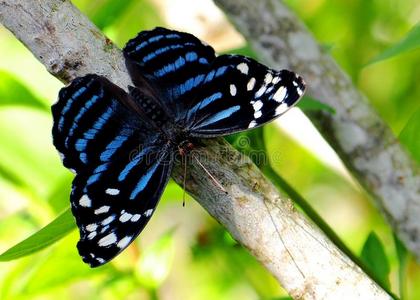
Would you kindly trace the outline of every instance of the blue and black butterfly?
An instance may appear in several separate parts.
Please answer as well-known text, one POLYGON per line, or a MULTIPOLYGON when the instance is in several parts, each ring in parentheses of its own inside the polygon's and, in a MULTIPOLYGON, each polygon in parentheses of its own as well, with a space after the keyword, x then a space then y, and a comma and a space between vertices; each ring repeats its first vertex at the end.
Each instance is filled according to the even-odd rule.
POLYGON ((72 170, 75 174, 70 197, 72 211, 80 231, 79 252, 85 262, 94 267, 104 264, 121 252, 138 236, 152 215, 171 174, 175 154, 198 138, 209 138, 231 134, 260 126, 281 115, 297 102, 304 92, 305 85, 301 77, 287 70, 275 71, 249 58, 238 55, 215 55, 213 48, 202 42, 193 35, 161 28, 144 31, 128 42, 123 51, 133 85, 128 87, 128 93, 103 77, 92 74, 74 79, 71 84, 60 91, 58 102, 51 107, 54 120, 53 131, 53 142, 62 157, 64 166, 72 170))

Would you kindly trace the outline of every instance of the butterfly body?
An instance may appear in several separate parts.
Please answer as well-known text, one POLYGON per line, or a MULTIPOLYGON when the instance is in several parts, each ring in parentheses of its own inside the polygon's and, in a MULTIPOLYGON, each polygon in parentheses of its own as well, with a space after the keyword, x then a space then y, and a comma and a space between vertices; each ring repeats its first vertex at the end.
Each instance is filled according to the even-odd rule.
POLYGON ((91 74, 77 78, 59 92, 59 101, 52 107, 54 121, 53 130, 53 142, 63 160, 64 165, 76 173, 70 197, 71 207, 80 231, 79 252, 85 262, 94 267, 106 263, 128 246, 142 230, 152 215, 170 176, 176 155, 184 156, 191 152, 199 139, 226 135, 260 126, 282 114, 295 104, 304 92, 305 85, 301 77, 287 70, 275 71, 249 58, 237 55, 223 55, 216 57, 213 49, 190 34, 159 28, 142 32, 137 37, 128 42, 123 51, 133 84, 127 92, 100 75, 91 74))

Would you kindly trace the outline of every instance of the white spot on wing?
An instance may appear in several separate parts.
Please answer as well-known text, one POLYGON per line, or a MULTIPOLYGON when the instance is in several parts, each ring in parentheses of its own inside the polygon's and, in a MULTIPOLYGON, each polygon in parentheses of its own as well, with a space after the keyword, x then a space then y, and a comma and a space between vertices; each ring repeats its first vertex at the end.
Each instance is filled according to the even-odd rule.
POLYGON ((100 239, 98 243, 99 246, 102 247, 108 246, 116 242, 117 240, 117 238, 115 234, 113 233, 111 233, 106 236, 100 239))
POLYGON ((301 96, 302 96, 303 93, 302 88, 301 90, 298 86, 297 91, 298 95, 301 96))
POLYGON ((266 90, 266 86, 264 85, 256 92, 255 97, 257 98, 261 97, 265 92, 266 90))
POLYGON ((111 216, 110 216, 102 221, 102 225, 107 225, 112 222, 115 218, 115 216, 113 215, 111 216))
POLYGON ((254 121, 251 121, 248 127, 249 128, 253 128, 257 125, 256 121, 252 120, 254 121))
POLYGON ((124 223, 131 219, 133 216, 132 214, 125 212, 120 216, 119 221, 123 223, 124 223))
POLYGON ((126 246, 131 242, 132 238, 131 236, 127 236, 123 238, 117 243, 117 246, 121 249, 126 248, 124 247, 128 247, 126 246))
POLYGON ((103 206, 99 208, 94 211, 94 212, 96 215, 108 212, 110 207, 108 206, 103 206))
POLYGON ((292 82, 295 87, 299 86, 298 85, 296 81, 294 81, 292 82))
POLYGON ((150 217, 152 215, 153 209, 147 209, 149 210, 145 211, 144 215, 147 217, 150 217))
POLYGON ((86 229, 87 231, 91 232, 96 230, 98 226, 98 225, 93 223, 88 225, 87 224, 86 229))
POLYGON ((273 78, 272 82, 273 84, 277 84, 280 80, 280 78, 281 77, 277 76, 273 78))
POLYGON ((248 74, 249 68, 247 64, 243 62, 244 63, 241 63, 237 65, 237 69, 242 73, 246 75, 248 74))
POLYGON ((103 258, 99 258, 99 257, 95 259, 101 264, 105 263, 105 260, 103 258))
POLYGON ((231 84, 230 87, 230 94, 233 96, 235 96, 237 92, 236 86, 233 84, 231 84))
POLYGON ((276 92, 273 97, 273 98, 276 102, 280 103, 285 99, 287 92, 287 88, 283 86, 281 86, 276 92))
POLYGON ((120 191, 119 189, 111 188, 107 188, 105 192, 110 195, 117 195, 121 192, 120 191))
POLYGON ((273 78, 273 77, 271 73, 267 73, 265 76, 264 81, 266 85, 267 85, 272 82, 273 78))
POLYGON ((82 196, 79 201, 79 204, 84 207, 90 207, 92 203, 90 198, 86 195, 86 194, 82 196))
POLYGON ((247 86, 247 90, 250 91, 254 88, 256 81, 256 80, 253 76, 248 82, 247 86))
POLYGON ((256 101, 253 103, 253 105, 254 111, 258 111, 261 110, 262 106, 263 108, 263 102, 260 100, 256 101))
POLYGON ((139 214, 134 214, 132 218, 131 219, 132 222, 137 222, 141 217, 141 215, 139 214))
POLYGON ((101 233, 101 234, 105 232, 109 229, 109 225, 105 225, 107 226, 103 226, 100 233, 101 233))
POLYGON ((92 232, 87 236, 89 240, 91 240, 98 234, 96 233, 98 232, 94 231, 92 232))
POLYGON ((275 115, 277 116, 285 112, 289 107, 286 103, 283 103, 277 107, 275 111, 275 115))
POLYGON ((261 117, 262 116, 262 112, 260 111, 256 111, 254 114, 254 118, 257 119, 261 117))

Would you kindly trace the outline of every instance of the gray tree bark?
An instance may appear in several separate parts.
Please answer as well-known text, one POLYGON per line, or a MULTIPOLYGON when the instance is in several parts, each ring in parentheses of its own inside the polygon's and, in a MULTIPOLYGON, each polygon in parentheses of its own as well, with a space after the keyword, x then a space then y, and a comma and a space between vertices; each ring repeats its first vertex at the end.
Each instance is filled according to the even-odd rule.
POLYGON ((333 148, 353 175, 372 197, 398 236, 420 261, 420 168, 410 157, 388 127, 368 103, 366 98, 357 90, 348 77, 338 66, 328 53, 324 53, 310 33, 292 12, 279 0, 214 0, 218 4, 254 49, 264 63, 277 68, 290 68, 303 76, 308 84, 307 94, 327 104, 336 110, 336 114, 320 113, 309 114, 310 118, 333 148))
MULTIPOLYGON (((289 199, 275 188, 249 159, 235 150, 222 139, 206 140, 196 149, 202 163, 220 182, 228 193, 223 192, 193 160, 188 169, 189 179, 186 186, 187 191, 214 217, 227 228, 234 238, 250 251, 279 281, 292 297, 299 299, 390 299, 389 295, 381 289, 300 213, 295 210, 289 199)), ((131 83, 126 71, 121 51, 109 40, 83 15, 69 1, 57 0, 0 0, 0 22, 10 30, 45 66, 50 73, 66 83, 78 76, 88 73, 95 73, 105 76, 124 89, 131 83)), ((182 167, 178 165, 173 172, 173 179, 182 184, 182 167)))

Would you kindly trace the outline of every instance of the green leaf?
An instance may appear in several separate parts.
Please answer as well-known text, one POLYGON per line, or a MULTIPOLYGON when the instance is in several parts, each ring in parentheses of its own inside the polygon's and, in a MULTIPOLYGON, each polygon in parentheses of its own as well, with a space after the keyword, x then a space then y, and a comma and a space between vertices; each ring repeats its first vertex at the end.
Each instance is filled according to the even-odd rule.
POLYGON ((26 239, 9 249, 0 255, 0 261, 8 261, 20 258, 31 254, 41 250, 51 245, 59 240, 71 232, 75 228, 75 224, 74 219, 69 208, 63 213, 50 223, 40 230, 26 239))
POLYGON ((157 241, 144 251, 136 266, 135 273, 138 279, 142 284, 144 286, 152 290, 157 288, 166 278, 169 273, 174 257, 175 246, 173 234, 175 230, 171 229, 160 237, 157 241))
POLYGON ((49 110, 48 105, 33 95, 28 88, 13 76, 9 73, 4 71, 0 71, 0 106, 11 105, 20 105, 27 106, 44 110, 49 110))
POLYGON ((401 142, 412 155, 417 162, 420 162, 420 137, 419 133, 420 131, 420 109, 418 109, 411 117, 401 132, 399 138, 401 142))
POLYGON ((298 105, 296 106, 305 111, 325 111, 332 114, 335 114, 335 109, 328 105, 318 100, 308 96, 304 96, 297 104, 298 105))
POLYGON ((400 299, 402 300, 407 299, 406 292, 407 273, 407 269, 409 261, 410 255, 409 257, 409 253, 403 244, 394 233, 394 238, 395 246, 399 263, 399 283, 400 299))
POLYGON ((382 244, 377 235, 373 232, 371 232, 368 237, 363 247, 361 254, 361 259, 365 265, 369 268, 384 285, 388 288, 390 287, 389 278, 390 268, 388 260, 385 253, 384 248, 382 244))
POLYGON ((366 65, 369 65, 381 61, 388 59, 406 52, 412 50, 416 49, 420 47, 420 23, 414 26, 403 39, 374 58, 366 65))
POLYGON ((75 246, 74 241, 78 239, 79 235, 78 232, 73 231, 57 245, 50 251, 46 251, 39 256, 37 256, 37 267, 29 272, 27 280, 20 293, 29 296, 38 293, 45 293, 49 291, 54 292, 54 290, 61 286, 62 287, 67 286, 73 282, 86 278, 90 278, 99 274, 107 273, 108 270, 112 270, 112 268, 109 264, 101 267, 93 269, 83 262, 75 246), (65 270, 60 272, 56 270, 65 270))

